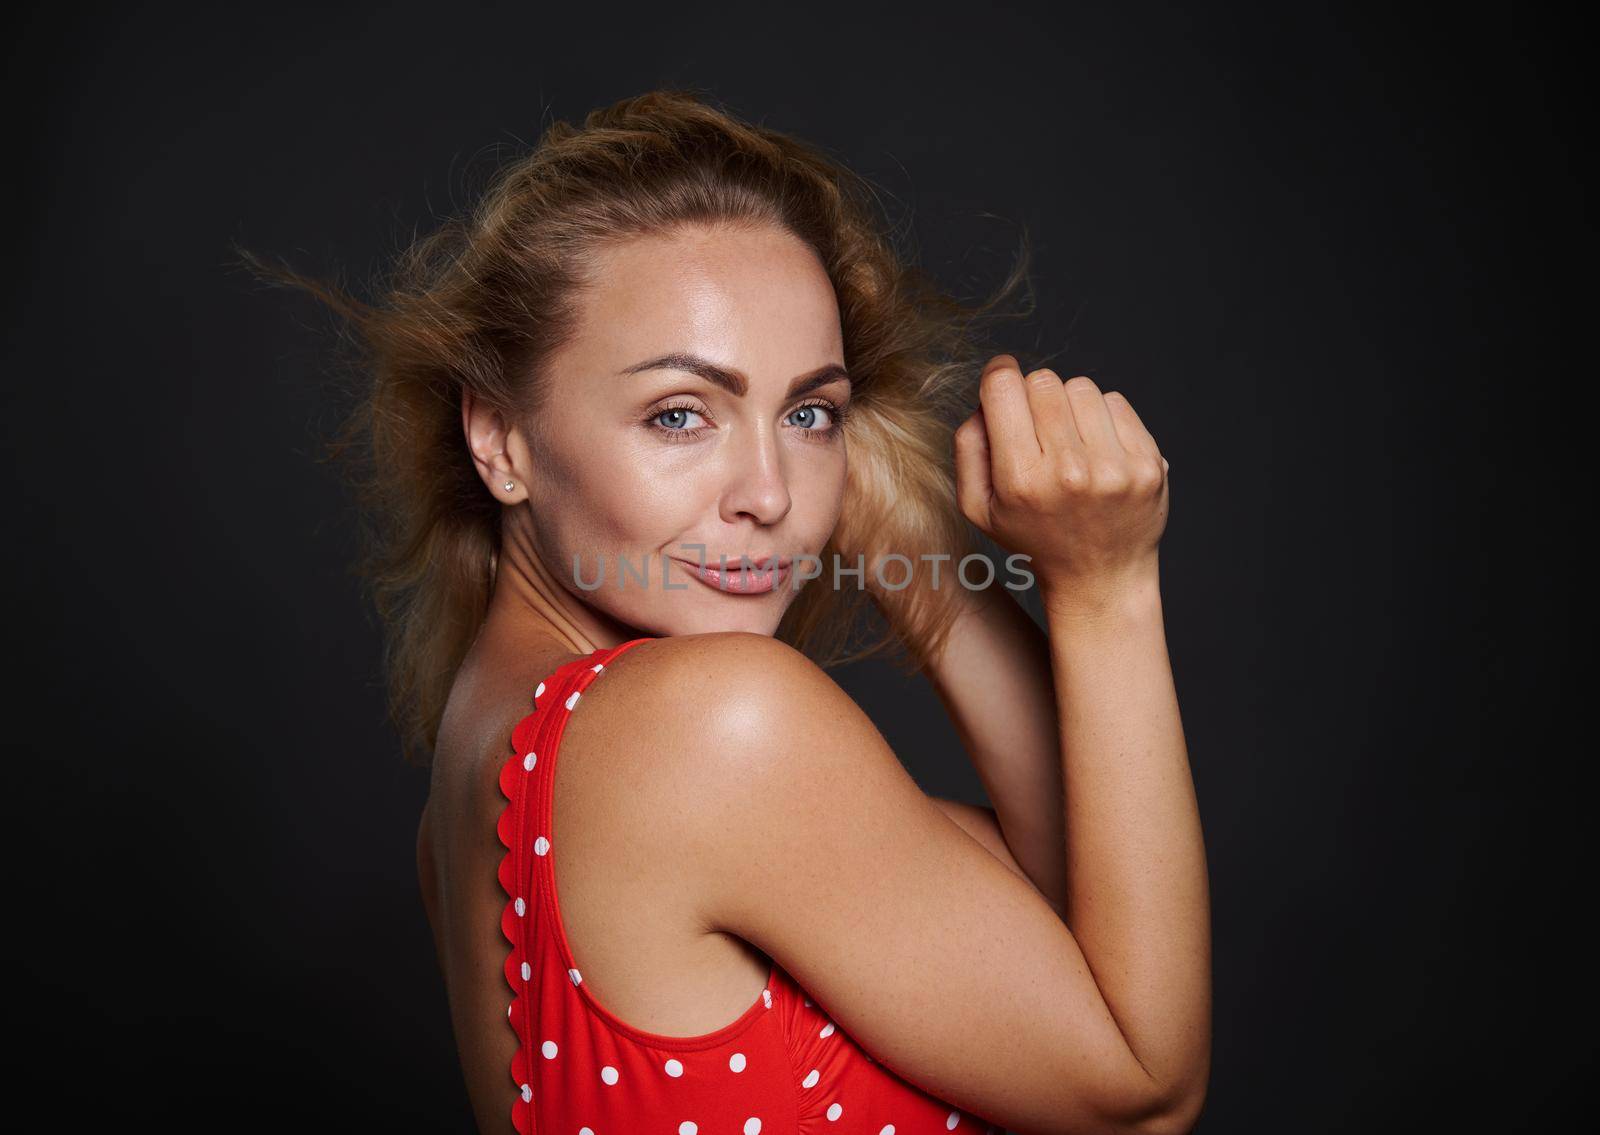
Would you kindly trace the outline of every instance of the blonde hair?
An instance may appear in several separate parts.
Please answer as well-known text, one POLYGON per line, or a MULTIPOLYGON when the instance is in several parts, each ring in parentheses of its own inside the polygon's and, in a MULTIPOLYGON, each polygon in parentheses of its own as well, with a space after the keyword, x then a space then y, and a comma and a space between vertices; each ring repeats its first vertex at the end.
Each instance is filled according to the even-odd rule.
MULTIPOLYGON (((359 566, 384 627, 389 708, 409 762, 428 765, 454 676, 486 613, 500 544, 501 506, 483 485, 469 457, 459 417, 463 391, 517 419, 537 411, 544 391, 542 365, 572 332, 587 256, 604 243, 696 223, 774 224, 813 248, 834 286, 853 393, 847 428, 848 478, 839 523, 822 555, 827 579, 836 554, 847 568, 894 551, 913 561, 909 586, 880 596, 889 625, 853 643, 858 614, 872 602, 863 588, 804 587, 788 609, 775 634, 824 667, 892 653, 906 673, 920 668, 942 647, 958 609, 952 569, 981 539, 956 506, 950 458, 953 426, 974 407, 982 354, 972 332, 1027 280, 1027 245, 995 297, 970 307, 947 296, 898 254, 871 185, 813 145, 741 120, 693 91, 676 89, 647 92, 587 114, 582 127, 554 121, 531 151, 498 169, 471 209, 404 249, 378 286, 376 304, 236 250, 264 278, 306 289, 356 330, 363 389, 330 453, 357 458, 352 478, 362 510, 365 551, 359 566), (939 588, 930 587, 926 555, 947 555, 939 588)), ((898 584, 903 570, 885 568, 885 577, 898 584)))

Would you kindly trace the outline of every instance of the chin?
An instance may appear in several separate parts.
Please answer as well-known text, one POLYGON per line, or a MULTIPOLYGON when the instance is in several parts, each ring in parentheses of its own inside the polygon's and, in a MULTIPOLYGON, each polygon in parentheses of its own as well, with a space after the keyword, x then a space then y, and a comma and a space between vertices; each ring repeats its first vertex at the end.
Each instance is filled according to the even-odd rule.
POLYGON ((721 599, 711 596, 693 604, 669 601, 640 605, 601 604, 597 608, 614 621, 642 636, 664 637, 721 632, 744 632, 773 637, 788 606, 780 597, 721 599))
POLYGON ((775 634, 787 606, 780 597, 719 599, 712 595, 693 604, 671 601, 642 610, 613 611, 613 617, 647 635, 661 637, 736 631, 771 636, 775 634))

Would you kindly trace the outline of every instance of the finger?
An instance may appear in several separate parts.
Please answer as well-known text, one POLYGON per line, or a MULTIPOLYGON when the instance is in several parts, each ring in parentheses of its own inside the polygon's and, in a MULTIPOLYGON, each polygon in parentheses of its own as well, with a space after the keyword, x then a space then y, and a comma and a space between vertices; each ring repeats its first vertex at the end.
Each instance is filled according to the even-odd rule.
POLYGON ((1124 449, 1130 452, 1138 452, 1158 459, 1161 455, 1157 443, 1129 402, 1119 391, 1105 393, 1104 399, 1124 449))
POLYGON ((987 363, 981 376, 979 393, 991 462, 991 477, 994 483, 1003 487, 1019 484, 1024 478, 1027 470, 1036 464, 1042 452, 1036 435, 1020 368, 1012 355, 997 355, 987 363))
POLYGON ((957 428, 954 439, 956 484, 958 505, 966 518, 981 528, 987 528, 990 502, 993 494, 990 469, 991 456, 981 407, 957 428))
POLYGON ((1041 368, 1032 372, 1026 377, 1025 386, 1035 433, 1042 450, 1048 453, 1082 449, 1082 444, 1062 381, 1055 372, 1047 368, 1041 368))
POLYGON ((1121 443, 1099 387, 1089 377, 1080 375, 1069 379, 1065 385, 1065 390, 1073 412, 1078 432, 1086 447, 1092 450, 1113 452, 1121 450, 1121 443))

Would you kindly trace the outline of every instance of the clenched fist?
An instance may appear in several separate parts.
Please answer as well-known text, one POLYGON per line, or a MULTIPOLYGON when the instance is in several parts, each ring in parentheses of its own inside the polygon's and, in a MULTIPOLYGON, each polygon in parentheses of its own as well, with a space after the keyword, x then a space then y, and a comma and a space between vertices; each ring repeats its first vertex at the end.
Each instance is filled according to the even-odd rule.
POLYGON ((1015 357, 1001 354, 986 363, 980 382, 980 408, 954 432, 957 499, 964 516, 1009 552, 1027 554, 1043 590, 1068 593, 1140 582, 1155 574, 1158 544, 1168 516, 1168 464, 1128 400, 1116 392, 1104 394, 1087 376, 1063 380, 1049 368, 1023 374, 1015 357))

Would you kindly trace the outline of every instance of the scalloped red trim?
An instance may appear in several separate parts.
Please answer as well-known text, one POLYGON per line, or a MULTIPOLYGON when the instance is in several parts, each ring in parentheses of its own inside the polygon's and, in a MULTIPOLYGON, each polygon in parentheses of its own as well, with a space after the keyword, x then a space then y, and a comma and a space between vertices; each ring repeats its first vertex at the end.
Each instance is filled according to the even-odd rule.
POLYGON ((532 1135, 531 1074, 523 1037, 528 1030, 526 1016, 530 1009, 522 992, 521 968, 528 961, 524 949, 526 918, 529 897, 517 894, 518 877, 525 877, 513 839, 528 806, 529 771, 523 768, 524 753, 519 752, 517 731, 513 730, 510 742, 512 751, 503 764, 499 776, 499 788, 506 801, 496 825, 497 836, 506 850, 497 869, 497 877, 507 897, 500 921, 502 933, 511 946, 503 968, 504 975, 512 994, 507 1016, 512 1025, 517 1041, 510 1068, 512 1083, 520 1090, 512 1109, 512 1122, 517 1135, 532 1135), (519 1024, 517 1016, 520 1011, 525 1019, 519 1024))
POLYGON ((609 649, 599 648, 552 671, 538 685, 532 698, 533 707, 515 724, 508 742, 510 751, 499 772, 498 787, 505 801, 496 824, 497 838, 506 850, 497 869, 497 878, 507 898, 500 920, 502 934, 511 945, 502 970, 513 997, 507 1012, 517 1041, 509 1072, 519 1093, 513 1104, 512 1121, 517 1135, 534 1135, 531 1061, 524 1038, 531 1035, 533 1005, 522 992, 527 980, 522 973, 524 966, 532 964, 525 950, 528 913, 536 896, 517 894, 518 881, 532 878, 531 864, 520 862, 524 841, 513 838, 518 831, 526 831, 527 815, 536 798, 531 791, 533 769, 525 765, 541 720, 539 698, 566 684, 567 673, 589 668, 600 654, 606 662, 638 638, 609 649))

